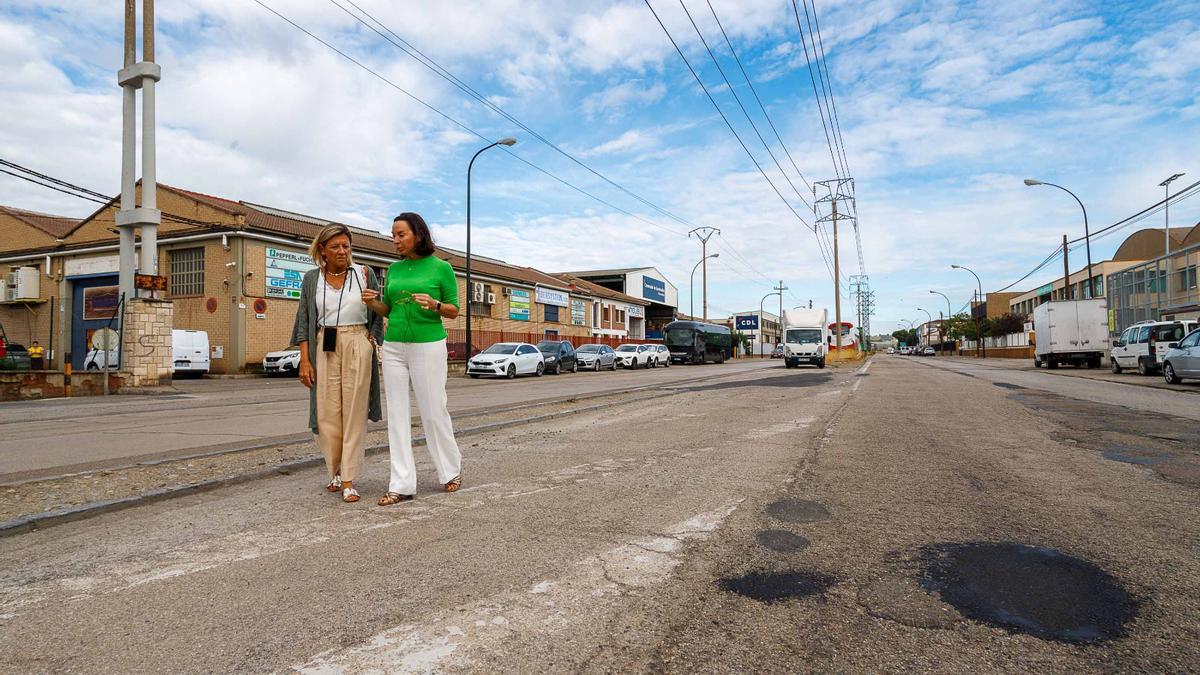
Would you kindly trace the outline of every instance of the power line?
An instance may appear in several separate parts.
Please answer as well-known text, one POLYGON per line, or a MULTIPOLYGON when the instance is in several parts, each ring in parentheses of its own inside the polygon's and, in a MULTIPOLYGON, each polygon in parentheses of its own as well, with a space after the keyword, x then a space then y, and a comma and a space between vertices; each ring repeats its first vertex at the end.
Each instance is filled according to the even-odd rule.
POLYGON ((675 221, 693 228, 695 225, 652 202, 606 176, 565 150, 500 107, 418 49, 370 13, 351 0, 344 0, 380 27, 376 28, 345 8, 335 0, 327 0, 332 4, 409 56, 478 102, 517 126, 561 155, 605 182, 648 207, 675 221))
POLYGON ((828 65, 816 11, 815 0, 807 0, 806 11, 806 19, 808 19, 808 4, 812 7, 809 37, 814 47, 814 54, 817 58, 819 74, 823 68, 824 76, 822 80, 823 87, 826 91, 827 107, 833 121, 834 135, 839 147, 845 176, 851 176, 850 172, 835 99, 832 89, 832 84, 828 69, 828 65), (812 40, 814 24, 816 32, 817 40, 812 40), (819 56, 817 55, 819 42, 819 56))
MULTIPOLYGON (((493 140, 410 92, 330 43, 317 36, 310 31, 259 0, 253 0, 258 4, 276 16, 336 53, 457 127, 485 141, 493 140)), ((530 161, 510 151, 506 148, 502 148, 509 156, 558 182, 563 185, 608 207, 657 228, 681 236, 686 236, 681 232, 667 227, 626 210, 566 180, 530 161)), ((688 225, 687 221, 671 216, 688 225)))
POLYGON ((809 55, 808 45, 803 28, 800 21, 799 11, 795 0, 791 0, 807 64, 816 103, 821 120, 835 173, 838 178, 842 177, 841 170, 838 164, 838 159, 834 149, 834 144, 830 136, 830 132, 821 98, 813 71, 812 61, 809 55))
POLYGON ((715 100, 711 93, 686 57, 677 43, 648 0, 643 0, 654 16, 656 20, 688 69, 726 125, 734 135, 740 145, 773 190, 797 219, 807 227, 813 229, 812 225, 808 224, 788 201, 770 179, 761 165, 749 150, 745 143, 715 100))

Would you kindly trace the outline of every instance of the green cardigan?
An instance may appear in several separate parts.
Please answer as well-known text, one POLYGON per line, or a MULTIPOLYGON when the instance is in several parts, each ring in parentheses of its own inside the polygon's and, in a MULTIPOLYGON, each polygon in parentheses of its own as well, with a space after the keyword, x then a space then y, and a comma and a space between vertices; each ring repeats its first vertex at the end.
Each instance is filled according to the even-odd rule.
MULTIPOLYGON (((291 340, 292 344, 309 343, 308 358, 315 371, 317 367, 317 354, 320 350, 317 338, 318 330, 317 324, 319 315, 316 305, 316 288, 320 273, 320 268, 309 271, 305 274, 291 340)), ((378 359, 373 357, 372 364, 368 414, 368 420, 377 421, 382 420, 382 413, 380 391, 380 375, 378 359)), ((368 308, 368 332, 376 344, 382 344, 384 332, 384 318, 368 308)), ((316 397, 316 386, 310 388, 309 428, 313 433, 317 433, 316 397)), ((379 284, 373 271, 368 267, 364 267, 367 278, 367 288, 374 290, 380 290, 379 284)))

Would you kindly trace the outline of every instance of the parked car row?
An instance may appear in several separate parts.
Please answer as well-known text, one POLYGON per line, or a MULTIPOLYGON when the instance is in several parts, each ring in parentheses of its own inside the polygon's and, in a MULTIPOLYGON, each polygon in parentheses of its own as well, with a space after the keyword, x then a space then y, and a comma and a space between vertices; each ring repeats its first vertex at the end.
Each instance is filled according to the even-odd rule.
POLYGON ((618 367, 633 368, 650 368, 659 366, 670 367, 670 353, 663 344, 624 344, 615 349, 603 344, 585 344, 576 349, 569 341, 545 340, 535 345, 517 342, 505 342, 493 344, 467 362, 467 374, 474 379, 484 376, 514 378, 519 375, 559 374, 563 372, 577 372, 581 369, 598 371, 606 369, 615 371, 618 367))
POLYGON ((932 346, 924 346, 926 347, 915 346, 911 347, 905 346, 897 349, 889 347, 886 352, 889 354, 910 355, 921 356, 936 356, 937 352, 932 346))
POLYGON ((1109 357, 1111 371, 1118 374, 1126 370, 1135 370, 1143 377, 1160 371, 1169 384, 1178 384, 1185 378, 1200 378, 1200 322, 1193 320, 1177 320, 1173 321, 1145 321, 1136 323, 1125 330, 1113 342, 1109 357))

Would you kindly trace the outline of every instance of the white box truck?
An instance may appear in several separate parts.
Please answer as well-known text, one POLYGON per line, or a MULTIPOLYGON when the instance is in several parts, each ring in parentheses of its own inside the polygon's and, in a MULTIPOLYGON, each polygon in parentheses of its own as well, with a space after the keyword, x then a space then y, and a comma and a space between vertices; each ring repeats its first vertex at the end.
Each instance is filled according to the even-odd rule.
POLYGON ((802 363, 814 364, 819 368, 824 368, 830 339, 828 313, 827 309, 814 309, 799 308, 784 311, 783 321, 784 325, 784 361, 787 368, 797 367, 802 363))
POLYGON ((1080 300, 1062 300, 1045 303, 1034 309, 1035 351, 1034 365, 1039 368, 1044 364, 1052 370, 1062 364, 1071 364, 1091 368, 1100 367, 1107 353, 1109 342, 1109 325, 1106 299, 1099 298, 1080 300))

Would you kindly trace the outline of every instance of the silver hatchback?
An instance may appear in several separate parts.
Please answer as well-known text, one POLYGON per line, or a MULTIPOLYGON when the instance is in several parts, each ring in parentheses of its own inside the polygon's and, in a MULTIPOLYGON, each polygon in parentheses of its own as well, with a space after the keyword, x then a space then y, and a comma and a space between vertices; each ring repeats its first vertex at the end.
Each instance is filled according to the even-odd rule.
POLYGON ((1170 343, 1164 358, 1162 367, 1164 378, 1169 384, 1178 384, 1185 378, 1200 378, 1200 329, 1192 331, 1177 343, 1170 343))
POLYGON ((580 369, 599 371, 605 369, 616 371, 617 366, 615 352, 610 346, 598 344, 586 344, 581 346, 575 351, 580 369))

